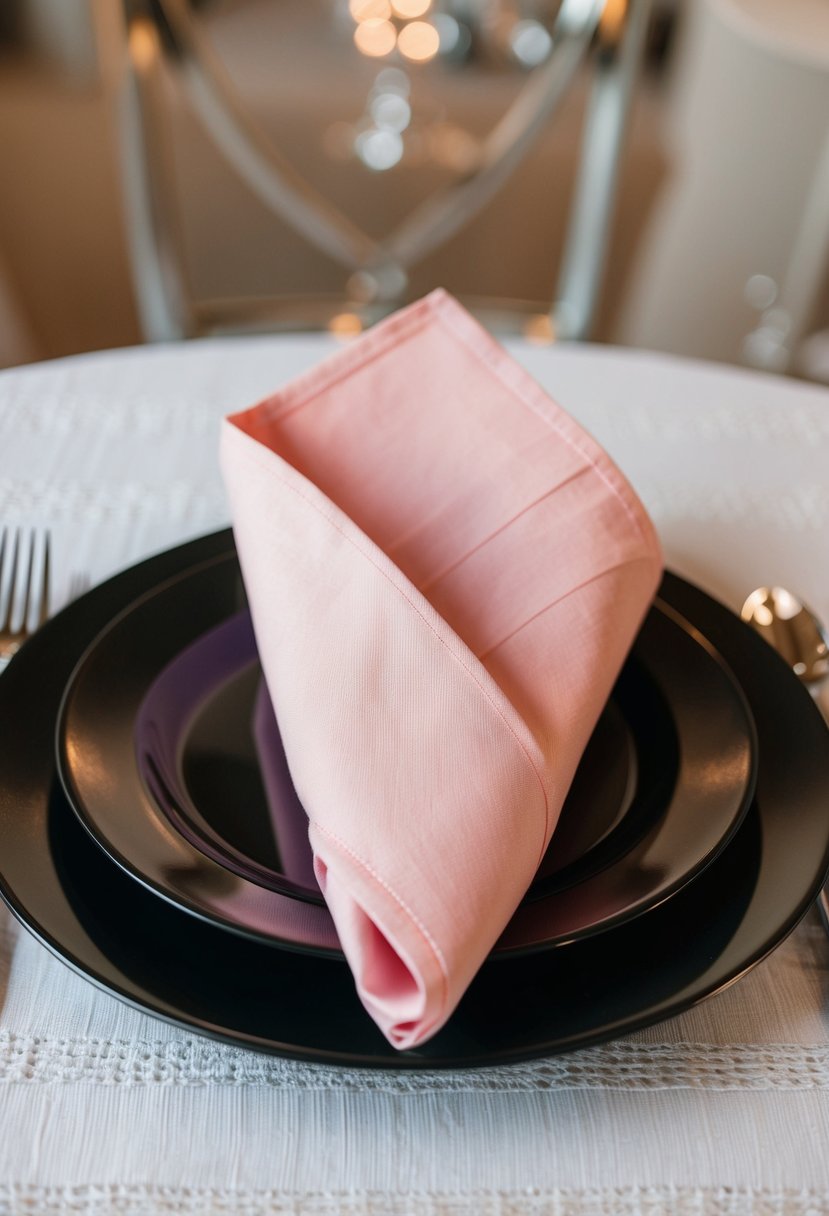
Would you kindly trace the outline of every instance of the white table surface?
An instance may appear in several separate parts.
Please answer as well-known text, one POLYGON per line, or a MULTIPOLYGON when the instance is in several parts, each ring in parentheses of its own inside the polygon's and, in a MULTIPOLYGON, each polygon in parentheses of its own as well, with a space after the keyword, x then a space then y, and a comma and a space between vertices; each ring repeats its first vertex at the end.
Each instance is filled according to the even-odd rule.
MULTIPOLYGON (((510 1068, 448 1074, 362 1073, 293 1063, 212 1043, 132 1010, 77 977, 2 912, 0 921, 0 1213, 290 1213, 294 1216, 522 1216, 526 1213, 584 1216, 670 1212, 732 1216, 829 1212, 829 942, 814 911, 773 955, 730 989, 681 1016, 607 1045, 510 1068)), ((520 361, 605 445, 631 478, 657 523, 670 565, 736 607, 757 584, 778 582, 798 592, 829 619, 829 392, 787 381, 645 354, 606 349, 512 346, 520 361)), ((0 374, 0 522, 49 525, 54 536, 56 599, 79 569, 99 579, 150 553, 226 524, 227 512, 215 456, 220 415, 251 403, 321 357, 332 340, 311 336, 217 341, 87 356, 0 374)))

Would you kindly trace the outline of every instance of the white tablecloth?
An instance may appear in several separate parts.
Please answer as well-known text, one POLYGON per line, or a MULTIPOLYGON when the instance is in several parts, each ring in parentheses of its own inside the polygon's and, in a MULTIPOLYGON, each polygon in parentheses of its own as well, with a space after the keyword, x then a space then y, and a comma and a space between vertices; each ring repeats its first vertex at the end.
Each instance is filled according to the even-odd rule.
MULTIPOLYGON (((133 1011, 76 976, 3 913, 0 919, 0 1212, 236 1213, 305 1216, 490 1216, 690 1213, 730 1216, 829 1212, 829 941, 814 911, 781 948, 731 989, 677 1018, 610 1044, 515 1067, 449 1074, 364 1073, 298 1064, 219 1045, 133 1011)), ((829 619, 829 393, 799 384, 654 356, 605 349, 513 347, 520 360, 607 447, 629 475, 658 524, 670 566, 738 608, 747 590, 772 581, 791 587, 829 619)), ((98 579, 154 551, 227 523, 227 512, 215 458, 219 416, 253 401, 320 357, 331 340, 308 337, 219 341, 84 357, 0 375, 0 521, 48 524, 54 535, 56 599, 79 569, 98 579)))

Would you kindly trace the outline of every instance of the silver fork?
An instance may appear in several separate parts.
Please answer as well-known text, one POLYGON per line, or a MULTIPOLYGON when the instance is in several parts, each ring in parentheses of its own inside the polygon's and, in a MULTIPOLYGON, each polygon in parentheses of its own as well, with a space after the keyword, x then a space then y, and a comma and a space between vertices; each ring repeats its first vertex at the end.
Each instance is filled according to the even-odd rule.
POLYGON ((31 531, 27 543, 21 537, 20 529, 11 530, 4 526, 0 540, 0 589, 6 584, 5 613, 0 607, 0 666, 10 659, 32 632, 31 621, 34 616, 37 628, 45 622, 49 614, 50 561, 50 534, 45 532, 42 546, 37 546, 37 532, 31 531), (23 598, 22 610, 16 614, 16 609, 21 593, 23 598))

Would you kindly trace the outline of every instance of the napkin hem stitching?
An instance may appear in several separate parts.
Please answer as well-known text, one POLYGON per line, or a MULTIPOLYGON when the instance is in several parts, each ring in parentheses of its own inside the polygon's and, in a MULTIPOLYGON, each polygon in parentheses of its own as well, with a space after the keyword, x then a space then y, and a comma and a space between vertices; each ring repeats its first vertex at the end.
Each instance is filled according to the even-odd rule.
POLYGON ((304 387, 300 378, 294 381, 295 389, 307 387, 307 392, 296 400, 292 400, 291 385, 286 386, 247 410, 230 417, 241 417, 264 410, 269 421, 280 421, 292 416, 356 372, 362 370, 385 355, 394 344, 394 339, 402 336, 406 342, 414 337, 429 324, 429 315, 418 317, 407 317, 403 315, 398 326, 391 325, 392 318, 387 318, 380 333, 369 331, 361 339, 362 353, 356 350, 335 352, 329 359, 344 366, 330 369, 332 373, 325 377, 326 361, 311 369, 305 374, 309 383, 304 387))
POLYGON ((500 647, 508 642, 539 617, 551 609, 565 602, 568 598, 609 574, 638 562, 648 562, 652 559, 644 555, 639 557, 629 557, 608 566, 602 570, 591 575, 575 586, 570 588, 535 612, 514 629, 482 653, 479 657, 482 661, 490 656, 500 647))
POLYGON ((491 542, 540 505, 591 471, 587 465, 581 467, 522 507, 512 516, 481 540, 475 543, 472 547, 432 576, 418 587, 421 592, 432 588, 442 579, 457 569, 491 542))
POLYGON ((403 898, 388 884, 366 860, 361 857, 344 841, 331 830, 314 820, 314 828, 340 848, 359 866, 389 895, 408 916, 431 950, 438 964, 441 976, 441 985, 442 989, 440 1009, 436 1020, 439 1020, 445 1009, 448 999, 449 970, 446 961, 440 948, 424 924, 403 898))
POLYGON ((444 296, 433 304, 461 342, 488 365, 511 395, 555 431, 565 443, 584 457, 620 504, 646 544, 654 546, 655 531, 624 474, 615 466, 607 453, 581 428, 583 434, 579 438, 568 432, 563 419, 575 427, 580 427, 505 349, 501 347, 450 297, 444 296), (602 457, 616 474, 622 484, 617 484, 600 462, 602 457), (520 380, 525 383, 516 383, 506 375, 507 367, 520 380), (592 452, 583 443, 585 437, 598 451, 592 452), (546 408, 541 409, 540 395, 546 408), (632 502, 623 489, 633 496, 632 502), (552 416, 547 413, 551 406, 552 416), (475 327, 470 333, 470 324, 475 327))

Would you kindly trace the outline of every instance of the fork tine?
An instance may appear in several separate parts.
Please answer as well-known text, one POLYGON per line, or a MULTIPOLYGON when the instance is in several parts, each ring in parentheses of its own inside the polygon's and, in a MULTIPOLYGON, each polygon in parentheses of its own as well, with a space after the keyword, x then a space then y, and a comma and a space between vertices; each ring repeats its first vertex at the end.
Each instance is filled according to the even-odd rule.
POLYGON ((30 617, 37 616, 37 626, 44 623, 49 614, 49 598, 51 575, 51 537, 47 530, 13 528, 5 524, 0 531, 0 601, 5 593, 5 602, 0 611, 0 670, 34 631, 30 617))
MULTIPOLYGON (((4 525, 0 539, 0 603, 2 603, 2 595, 5 567, 5 559, 6 553, 8 528, 4 525)), ((3 622, 0 620, 0 629, 3 629, 3 622)))
POLYGON ((28 630, 28 625, 30 609, 34 567, 35 533, 32 532, 30 538, 24 592, 24 598, 20 630, 24 635, 28 630))
POLYGON ((38 619, 38 625, 44 624, 48 618, 49 614, 50 584, 50 535, 47 529, 44 534, 44 541, 41 590, 41 604, 38 619))
MULTIPOLYGON (((5 632, 10 631, 12 622, 18 570, 18 556, 20 536, 19 529, 16 529, 13 549, 11 554, 10 569, 7 591, 7 603, 5 616, 0 627, 0 631, 5 632)), ((4 529, 2 548, 3 556, 5 552, 8 529, 4 529)), ((0 573, 2 570, 2 565, 0 565, 0 573)))

